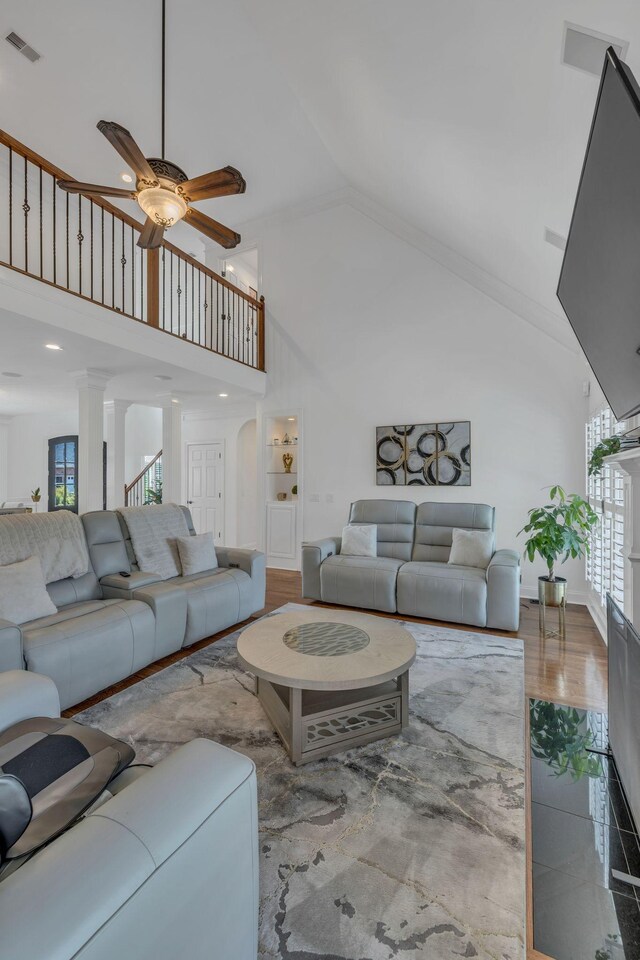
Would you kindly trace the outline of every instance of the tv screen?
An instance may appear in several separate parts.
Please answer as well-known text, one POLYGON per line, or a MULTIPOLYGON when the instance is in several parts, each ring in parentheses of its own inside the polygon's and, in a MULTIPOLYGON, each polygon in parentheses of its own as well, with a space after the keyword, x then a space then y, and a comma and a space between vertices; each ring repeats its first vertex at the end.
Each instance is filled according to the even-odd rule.
POLYGON ((613 49, 609 48, 605 60, 600 87, 566 247, 557 293, 566 314, 616 418, 620 420, 640 411, 640 89, 628 67, 618 59, 613 49))

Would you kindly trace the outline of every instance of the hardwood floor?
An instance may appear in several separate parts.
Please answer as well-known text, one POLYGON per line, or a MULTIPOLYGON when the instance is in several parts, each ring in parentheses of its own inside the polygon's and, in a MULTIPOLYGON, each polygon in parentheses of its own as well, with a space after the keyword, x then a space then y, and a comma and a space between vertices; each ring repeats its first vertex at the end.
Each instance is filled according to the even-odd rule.
MULTIPOLYGON (((567 609, 566 639, 540 640, 538 626, 538 606, 524 599, 521 603, 521 620, 518 634, 442 623, 449 628, 484 632, 521 639, 524 645, 525 695, 593 710, 607 710, 607 654, 606 647, 587 609, 578 605, 569 605, 567 609)), ((289 602, 312 603, 301 598, 301 578, 298 572, 270 569, 267 573, 266 607, 253 620, 289 602)), ((180 659, 238 629, 238 625, 145 668, 137 674, 67 711, 64 716, 70 716, 159 671, 180 659)), ((531 861, 529 773, 527 765, 526 785, 527 839, 527 960, 549 960, 532 948, 531 861)), ((392 617, 398 616, 391 614, 377 614, 392 617)), ((418 618, 402 617, 408 621, 418 618)))

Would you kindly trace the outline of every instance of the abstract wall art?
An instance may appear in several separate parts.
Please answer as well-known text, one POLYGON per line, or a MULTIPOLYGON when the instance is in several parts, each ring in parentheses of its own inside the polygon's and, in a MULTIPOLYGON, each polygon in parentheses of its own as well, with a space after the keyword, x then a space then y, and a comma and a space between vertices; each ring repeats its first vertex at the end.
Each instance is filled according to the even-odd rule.
POLYGON ((470 421, 393 426, 376 427, 376 457, 377 485, 448 485, 469 486, 471 481, 470 421))

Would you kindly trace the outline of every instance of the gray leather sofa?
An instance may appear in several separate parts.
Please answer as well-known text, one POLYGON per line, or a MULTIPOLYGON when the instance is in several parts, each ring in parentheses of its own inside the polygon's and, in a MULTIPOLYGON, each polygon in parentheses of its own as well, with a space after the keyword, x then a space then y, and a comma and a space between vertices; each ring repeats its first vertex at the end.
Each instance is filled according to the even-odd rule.
MULTIPOLYGON (((0 883, 0 960, 112 960, 115 956, 141 960, 230 960, 256 960, 258 927, 258 850, 255 766, 249 759, 214 742, 200 739, 180 747, 154 768, 135 767, 124 771, 108 788, 113 797, 52 842, 0 883)), ((0 674, 0 731, 31 716, 60 716, 56 686, 47 678, 19 670, 0 674)))
POLYGON ((519 554, 512 550, 495 551, 487 569, 448 564, 454 528, 495 531, 495 509, 485 504, 416 503, 381 499, 356 501, 351 506, 349 523, 377 524, 377 556, 373 558, 341 555, 341 538, 329 538, 302 545, 302 591, 304 597, 329 603, 512 631, 518 630, 520 577, 519 554))
MULTIPOLYGON (((63 710, 132 675, 153 662, 246 619, 265 605, 265 563, 263 553, 217 547, 219 567, 213 572, 161 581, 155 572, 139 571, 117 513, 103 510, 82 516, 91 564, 89 572, 75 580, 70 578, 47 584, 47 589, 57 609, 57 613, 18 626, 0 619, 0 670, 25 669, 50 677, 57 685, 63 710), (119 572, 132 572, 127 579, 119 572)), ((189 510, 183 507, 191 534, 195 534, 189 510)))

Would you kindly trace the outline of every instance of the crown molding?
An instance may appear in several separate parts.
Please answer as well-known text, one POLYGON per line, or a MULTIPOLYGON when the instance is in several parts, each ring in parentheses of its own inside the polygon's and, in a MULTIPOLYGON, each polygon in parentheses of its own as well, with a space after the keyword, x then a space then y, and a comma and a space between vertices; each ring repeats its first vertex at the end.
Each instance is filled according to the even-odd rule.
POLYGON ((240 224, 244 244, 259 242, 262 233, 292 221, 342 205, 347 205, 422 253, 535 328, 574 355, 580 356, 579 344, 568 322, 562 314, 553 312, 407 221, 376 200, 351 187, 344 187, 278 211, 271 215, 240 224))

